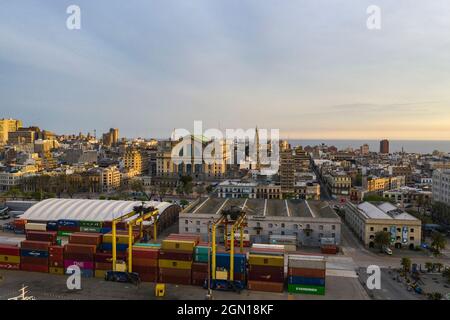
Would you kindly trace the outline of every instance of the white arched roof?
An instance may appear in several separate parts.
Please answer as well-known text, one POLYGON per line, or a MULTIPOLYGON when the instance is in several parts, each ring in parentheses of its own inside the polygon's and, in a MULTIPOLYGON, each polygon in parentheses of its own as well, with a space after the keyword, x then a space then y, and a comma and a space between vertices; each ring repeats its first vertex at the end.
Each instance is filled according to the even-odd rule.
MULTIPOLYGON (((102 200, 76 199, 47 199, 37 203, 27 210, 19 217, 22 219, 37 221, 54 221, 64 219, 68 220, 89 221, 111 221, 116 218, 132 212, 134 207, 142 205, 141 201, 102 200)), ((147 201, 143 203, 147 208, 152 206, 159 210, 160 215, 169 207, 173 204, 167 202, 147 201)))

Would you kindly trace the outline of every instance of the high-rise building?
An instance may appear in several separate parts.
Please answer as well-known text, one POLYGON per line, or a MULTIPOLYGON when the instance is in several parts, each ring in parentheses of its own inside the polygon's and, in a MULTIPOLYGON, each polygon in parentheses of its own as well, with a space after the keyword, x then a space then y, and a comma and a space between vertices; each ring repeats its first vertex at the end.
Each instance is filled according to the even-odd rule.
POLYGON ((360 147, 360 151, 361 155, 368 155, 369 153, 369 145, 367 144, 365 144, 360 147))
POLYGON ((124 167, 128 169, 132 169, 136 171, 138 174, 142 174, 147 172, 148 171, 150 159, 149 158, 145 153, 137 150, 130 150, 125 153, 124 158, 124 167))
POLYGON ((0 144, 6 144, 8 140, 8 133, 17 131, 18 129, 22 127, 22 122, 21 120, 9 119, 0 119, 0 144))
POLYGON ((389 154, 389 141, 386 139, 380 141, 380 153, 383 154, 389 154))
POLYGON ((109 132, 108 133, 104 133, 102 137, 103 143, 106 146, 115 146, 118 144, 119 138, 119 129, 115 128, 110 128, 109 132))

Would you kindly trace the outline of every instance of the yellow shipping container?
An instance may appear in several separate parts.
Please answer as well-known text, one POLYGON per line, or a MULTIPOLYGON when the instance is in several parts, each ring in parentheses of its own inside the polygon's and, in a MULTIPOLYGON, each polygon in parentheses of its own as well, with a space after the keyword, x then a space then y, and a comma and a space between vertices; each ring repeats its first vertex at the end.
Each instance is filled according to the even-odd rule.
MULTIPOLYGON (((116 235, 116 240, 117 244, 128 244, 128 235, 116 235)), ((112 234, 107 234, 103 235, 103 242, 106 243, 112 243, 112 234)), ((134 238, 133 237, 132 242, 134 242, 134 238)))
POLYGON ((284 266, 284 257, 282 256, 278 256, 258 255, 251 255, 253 254, 249 255, 249 264, 251 265, 272 266, 280 266, 278 267, 284 266))
POLYGON ((193 241, 172 240, 163 240, 162 242, 162 246, 161 246, 163 250, 173 250, 184 251, 188 251, 192 252, 193 251, 195 246, 195 242, 193 241))
POLYGON ((0 262, 4 262, 11 263, 15 264, 20 263, 20 256, 2 255, 0 255, 0 262))
POLYGON ((49 268, 49 273, 51 274, 55 274, 64 275, 64 268, 52 267, 49 268))
POLYGON ((95 277, 98 278, 105 278, 105 277, 107 270, 95 270, 95 277))
POLYGON ((184 269, 191 269, 192 267, 192 261, 186 261, 174 260, 170 260, 160 259, 158 263, 159 267, 161 268, 165 268, 184 269))

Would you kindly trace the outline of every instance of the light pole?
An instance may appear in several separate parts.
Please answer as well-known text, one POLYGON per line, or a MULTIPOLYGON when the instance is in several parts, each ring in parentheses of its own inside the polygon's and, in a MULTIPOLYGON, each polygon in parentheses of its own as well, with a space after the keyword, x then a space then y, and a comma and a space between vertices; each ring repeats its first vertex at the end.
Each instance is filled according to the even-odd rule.
POLYGON ((213 296, 212 297, 211 282, 211 263, 210 259, 211 251, 211 247, 210 247, 212 242, 211 239, 211 223, 212 222, 208 221, 208 271, 207 288, 207 292, 206 299, 208 300, 212 300, 213 296))

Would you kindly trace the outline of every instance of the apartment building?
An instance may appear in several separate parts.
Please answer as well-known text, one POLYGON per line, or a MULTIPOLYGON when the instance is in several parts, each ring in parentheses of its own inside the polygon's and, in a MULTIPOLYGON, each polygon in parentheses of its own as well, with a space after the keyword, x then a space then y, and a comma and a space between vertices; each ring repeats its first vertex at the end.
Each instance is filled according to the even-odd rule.
POLYGON ((21 120, 11 119, 0 119, 0 144, 6 144, 8 141, 10 132, 14 132, 18 130, 18 129, 22 127, 22 122, 21 120))
POLYGON ((110 192, 115 190, 119 188, 121 184, 121 173, 117 167, 113 166, 110 167, 102 169, 100 178, 102 190, 104 192, 110 192))
POLYGON ((134 170, 139 174, 143 174, 148 172, 150 161, 149 157, 147 156, 145 152, 137 150, 128 150, 124 155, 123 159, 124 161, 124 166, 125 168, 130 170, 134 170))
POLYGON ((432 180, 433 181, 432 190, 433 202, 441 202, 446 204, 450 206, 450 170, 437 169, 433 171, 433 175, 432 180))

